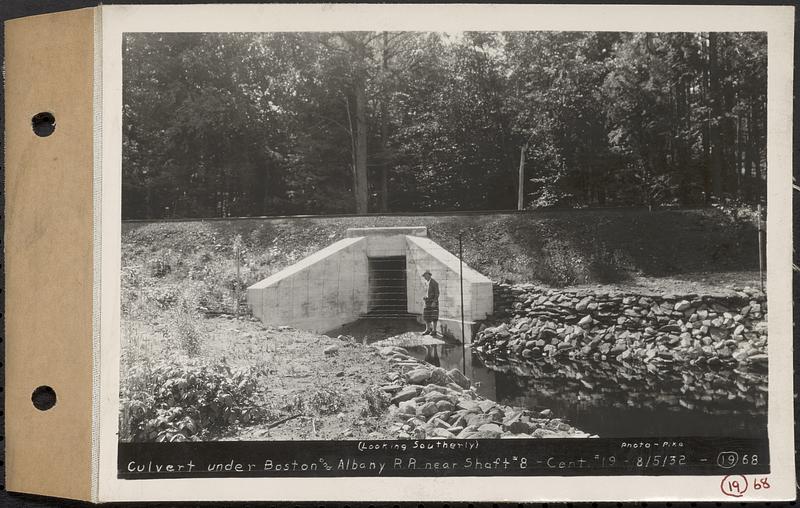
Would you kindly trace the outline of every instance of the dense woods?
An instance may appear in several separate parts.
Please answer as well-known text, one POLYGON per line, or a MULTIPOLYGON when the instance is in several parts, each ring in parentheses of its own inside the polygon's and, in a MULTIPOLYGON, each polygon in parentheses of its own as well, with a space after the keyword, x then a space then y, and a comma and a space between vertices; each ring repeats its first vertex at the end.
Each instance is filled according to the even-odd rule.
POLYGON ((755 204, 766 198, 766 34, 758 33, 477 32, 457 33, 389 32, 287 33, 212 33, 126 34, 123 51, 123 218, 216 217, 303 214, 434 211, 603 206, 698 206, 726 200, 755 204))

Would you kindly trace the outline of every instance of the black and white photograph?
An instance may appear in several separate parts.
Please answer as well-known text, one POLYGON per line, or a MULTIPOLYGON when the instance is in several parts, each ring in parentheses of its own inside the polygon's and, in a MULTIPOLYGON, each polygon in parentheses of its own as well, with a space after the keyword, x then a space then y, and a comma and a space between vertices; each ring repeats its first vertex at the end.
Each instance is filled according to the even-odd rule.
POLYGON ((121 333, 119 439, 121 443, 390 440, 397 442, 682 437, 767 439, 768 352, 766 271, 767 143, 767 35, 763 32, 481 31, 321 31, 315 32, 134 32, 122 34, 121 333))

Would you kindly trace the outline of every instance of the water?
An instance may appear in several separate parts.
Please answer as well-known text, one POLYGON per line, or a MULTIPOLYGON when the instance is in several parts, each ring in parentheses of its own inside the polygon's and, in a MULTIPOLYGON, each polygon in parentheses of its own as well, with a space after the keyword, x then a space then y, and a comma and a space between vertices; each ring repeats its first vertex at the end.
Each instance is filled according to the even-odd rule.
MULTIPOLYGON (((555 417, 561 417, 581 430, 604 437, 728 436, 737 437, 763 437, 766 432, 767 377, 765 372, 681 366, 666 370, 621 364, 617 362, 571 361, 567 359, 526 361, 522 359, 486 357, 456 343, 437 346, 407 348, 410 354, 437 366, 461 369, 475 383, 479 394, 501 403, 536 410, 550 409, 555 417)), ((365 319, 344 331, 368 343, 411 329, 422 328, 414 322, 385 322, 364 323, 365 319)))

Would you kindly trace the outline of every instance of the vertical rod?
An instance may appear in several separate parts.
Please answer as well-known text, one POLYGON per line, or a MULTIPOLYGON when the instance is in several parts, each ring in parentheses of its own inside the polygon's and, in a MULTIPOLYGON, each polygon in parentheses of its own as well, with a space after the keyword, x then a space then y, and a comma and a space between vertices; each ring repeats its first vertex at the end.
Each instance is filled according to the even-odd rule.
POLYGON ((759 202, 757 209, 757 216, 758 245, 759 265, 759 272, 760 288, 762 293, 764 292, 763 269, 763 261, 762 230, 761 226, 762 216, 762 212, 761 205, 759 202))
POLYGON ((518 191, 517 210, 522 211, 524 208, 524 174, 525 156, 525 152, 527 148, 527 143, 521 147, 520 154, 520 161, 518 175, 518 191))
POLYGON ((236 278, 234 286, 234 305, 235 313, 237 320, 239 317, 239 283, 240 275, 239 252, 239 248, 238 244, 236 240, 234 240, 234 252, 236 272, 236 278))
POLYGON ((460 289, 461 324, 462 340, 462 362, 463 374, 467 376, 466 367, 466 344, 465 337, 464 314, 464 302, 463 279, 463 250, 462 237, 463 233, 460 233, 458 238, 459 240, 459 267, 460 289))

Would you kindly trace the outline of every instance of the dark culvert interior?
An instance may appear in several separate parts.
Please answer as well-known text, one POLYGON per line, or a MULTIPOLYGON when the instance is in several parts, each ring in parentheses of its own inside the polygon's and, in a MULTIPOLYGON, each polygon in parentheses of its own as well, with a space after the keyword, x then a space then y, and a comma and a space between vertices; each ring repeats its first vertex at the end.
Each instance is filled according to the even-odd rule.
POLYGON ((368 258, 368 270, 369 296, 367 317, 408 317, 407 300, 406 262, 405 256, 395 256, 391 257, 382 257, 368 258))

